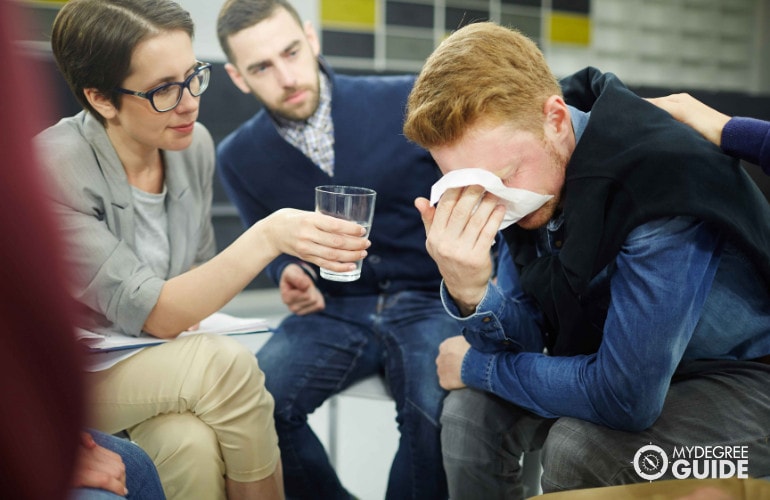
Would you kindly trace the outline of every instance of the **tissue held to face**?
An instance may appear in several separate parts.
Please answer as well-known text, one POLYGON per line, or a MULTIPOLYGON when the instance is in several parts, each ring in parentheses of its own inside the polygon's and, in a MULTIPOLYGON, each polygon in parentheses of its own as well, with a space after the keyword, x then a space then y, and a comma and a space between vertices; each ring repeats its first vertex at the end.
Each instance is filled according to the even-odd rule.
POLYGON ((431 205, 435 205, 447 189, 475 185, 480 185, 488 192, 498 197, 501 204, 505 205, 506 212, 500 227, 501 230, 515 223, 538 209, 554 197, 550 195, 544 195, 523 189, 505 186, 500 178, 491 172, 477 168, 466 168, 449 172, 432 186, 430 201, 431 205))
POLYGON ((526 229, 532 229, 543 226, 552 216, 559 202, 559 195, 564 182, 567 159, 562 157, 548 141, 530 132, 517 129, 510 124, 505 123, 494 125, 477 124, 468 129, 460 139, 450 144, 430 148, 431 153, 445 177, 453 171, 467 170, 470 165, 491 173, 500 180, 504 187, 528 191, 532 193, 549 197, 545 202, 521 215, 527 206, 512 211, 510 218, 526 229))

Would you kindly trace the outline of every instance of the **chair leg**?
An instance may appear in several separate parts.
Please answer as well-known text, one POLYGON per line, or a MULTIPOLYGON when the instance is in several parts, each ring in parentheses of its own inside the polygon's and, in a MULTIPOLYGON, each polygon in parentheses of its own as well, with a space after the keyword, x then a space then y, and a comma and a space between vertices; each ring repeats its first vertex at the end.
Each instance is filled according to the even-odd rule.
POLYGON ((331 465, 336 469, 337 465, 338 435, 338 403, 337 396, 333 396, 327 400, 328 406, 328 454, 331 465))
POLYGON ((522 472, 521 479, 524 489, 524 497, 527 498, 541 494, 540 480, 542 473, 542 469, 540 461, 541 455, 541 450, 534 450, 536 451, 524 453, 522 457, 522 472))

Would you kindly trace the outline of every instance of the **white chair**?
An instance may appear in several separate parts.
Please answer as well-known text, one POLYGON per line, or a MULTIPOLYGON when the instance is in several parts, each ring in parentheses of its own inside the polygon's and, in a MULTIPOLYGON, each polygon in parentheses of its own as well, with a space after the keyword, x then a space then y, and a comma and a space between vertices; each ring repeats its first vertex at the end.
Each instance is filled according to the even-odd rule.
POLYGON ((328 400, 328 409, 329 413, 328 424, 328 453, 330 462, 336 469, 338 462, 339 438, 339 402, 338 398, 342 396, 384 400, 392 399, 390 392, 383 377, 378 375, 373 375, 357 382, 338 394, 328 400))

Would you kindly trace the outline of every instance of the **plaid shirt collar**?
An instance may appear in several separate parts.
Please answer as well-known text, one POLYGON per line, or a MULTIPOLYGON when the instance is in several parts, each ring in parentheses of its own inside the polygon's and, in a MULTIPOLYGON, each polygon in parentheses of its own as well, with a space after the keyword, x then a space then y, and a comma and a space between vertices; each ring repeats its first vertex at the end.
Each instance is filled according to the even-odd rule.
POLYGON ((331 116, 331 84, 327 75, 322 70, 319 74, 319 103, 315 112, 306 120, 291 120, 269 113, 280 136, 290 144, 298 149, 316 165, 331 177, 334 172, 334 131, 331 116))

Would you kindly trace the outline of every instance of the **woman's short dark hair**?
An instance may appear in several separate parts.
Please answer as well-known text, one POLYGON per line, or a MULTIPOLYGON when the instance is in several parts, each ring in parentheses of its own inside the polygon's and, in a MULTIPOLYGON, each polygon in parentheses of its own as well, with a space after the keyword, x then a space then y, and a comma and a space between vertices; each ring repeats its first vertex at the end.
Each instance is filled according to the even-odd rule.
POLYGON ((52 32, 52 49, 58 67, 80 104, 104 124, 104 118, 92 108, 84 93, 84 89, 92 88, 108 97, 116 108, 120 107, 120 93, 115 92, 129 74, 132 54, 136 46, 145 39, 163 32, 179 30, 184 31, 192 38, 194 33, 194 25, 189 13, 174 0, 70 0, 61 9, 55 19, 52 32))

